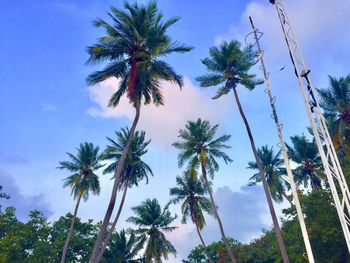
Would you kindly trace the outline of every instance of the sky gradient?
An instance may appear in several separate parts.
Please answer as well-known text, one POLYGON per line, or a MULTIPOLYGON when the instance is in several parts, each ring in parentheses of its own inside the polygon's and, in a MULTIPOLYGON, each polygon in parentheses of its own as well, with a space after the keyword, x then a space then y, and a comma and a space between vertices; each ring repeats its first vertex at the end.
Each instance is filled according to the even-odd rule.
MULTIPOLYGON (((62 179, 69 174, 64 171, 57 170, 58 162, 67 159, 66 152, 75 153, 75 148, 83 141, 92 142, 104 149, 107 142, 105 136, 112 137, 115 131, 130 124, 134 112, 125 99, 117 109, 106 108, 106 103, 118 80, 109 80, 93 87, 88 87, 85 80, 88 74, 102 66, 84 66, 88 56, 85 50, 87 46, 92 44, 105 32, 92 26, 92 21, 98 17, 108 19, 106 13, 111 6, 122 7, 122 1, 42 1, 29 1, 3 0, 0 21, 0 135, 0 184, 13 198, 0 201, 3 206, 14 205, 20 218, 24 219, 30 209, 41 209, 52 221, 72 210, 74 206, 69 189, 62 189, 62 179)), ((141 183, 140 187, 129 191, 121 220, 125 221, 130 214, 129 208, 138 204, 146 198, 157 197, 164 205, 168 199, 169 188, 175 185, 175 176, 183 173, 177 166, 177 152, 170 144, 176 140, 178 130, 188 121, 201 117, 219 125, 218 135, 231 134, 229 155, 235 161, 229 165, 221 164, 220 171, 215 175, 214 190, 228 234, 242 242, 246 242, 262 233, 260 229, 269 227, 271 222, 261 187, 247 187, 247 182, 253 171, 246 170, 247 163, 253 159, 249 143, 232 94, 215 101, 210 100, 216 89, 201 89, 194 79, 206 71, 200 60, 207 56, 209 48, 224 40, 237 39, 242 41, 250 31, 248 16, 252 16, 257 26, 264 34, 261 43, 264 50, 267 67, 271 74, 272 91, 277 98, 276 104, 286 141, 293 135, 305 133, 308 120, 288 55, 275 9, 266 0, 214 1, 159 0, 158 4, 166 18, 179 15, 182 19, 172 27, 169 32, 173 39, 196 48, 188 54, 169 56, 166 60, 186 79, 183 90, 167 82, 163 86, 166 106, 157 108, 153 106, 143 107, 138 128, 146 131, 146 137, 152 139, 145 161, 151 166, 155 175, 146 186, 141 183)), ((302 6, 297 0, 286 1, 307 64, 311 70, 311 77, 317 88, 325 88, 328 84, 327 74, 338 77, 350 74, 350 35, 347 26, 350 22, 350 1, 340 0, 335 3, 323 0, 304 0, 302 6)), ((263 84, 252 92, 239 88, 240 96, 258 146, 269 144, 277 149, 277 138, 263 84)), ((112 187, 109 176, 101 176, 101 195, 97 197, 91 196, 88 202, 81 205, 79 216, 86 219, 102 220, 112 187)), ((170 262, 179 262, 199 242, 191 225, 182 226, 177 220, 178 230, 170 235, 178 251, 178 257, 170 262)), ((220 239, 214 220, 208 219, 208 226, 204 232, 205 240, 212 241, 220 239)), ((257 65, 253 71, 263 77, 257 65)), ((128 227, 125 222, 117 228, 128 227)), ((179 213, 178 207, 173 207, 173 211, 179 213)))

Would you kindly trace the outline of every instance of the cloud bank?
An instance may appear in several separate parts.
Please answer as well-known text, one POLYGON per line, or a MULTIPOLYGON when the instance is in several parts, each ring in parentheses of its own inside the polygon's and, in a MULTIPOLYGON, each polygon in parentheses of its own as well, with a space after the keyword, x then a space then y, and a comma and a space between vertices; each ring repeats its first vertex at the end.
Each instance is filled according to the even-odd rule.
POLYGON ((17 184, 14 179, 10 175, 5 172, 0 170, 0 183, 3 188, 3 192, 10 195, 10 199, 6 200, 7 199, 0 199, 0 203, 3 211, 6 207, 10 207, 12 206, 16 208, 16 215, 19 220, 26 220, 28 215, 29 211, 35 210, 39 210, 44 213, 45 216, 49 216, 53 214, 53 213, 49 206, 46 202, 43 194, 33 195, 32 196, 24 195, 20 190, 17 184))

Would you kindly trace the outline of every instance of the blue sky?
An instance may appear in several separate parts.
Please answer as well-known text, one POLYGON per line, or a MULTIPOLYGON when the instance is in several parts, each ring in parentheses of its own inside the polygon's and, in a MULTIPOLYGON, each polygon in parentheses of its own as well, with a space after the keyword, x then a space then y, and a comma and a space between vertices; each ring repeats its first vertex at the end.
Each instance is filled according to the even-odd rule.
MULTIPOLYGON (((85 79, 88 74, 99 67, 83 66, 88 57, 84 49, 104 33, 92 26, 92 20, 98 17, 104 18, 111 5, 121 7, 121 1, 15 1, 3 0, 0 21, 0 95, 1 99, 0 112, 0 184, 12 194, 12 200, 1 201, 3 205, 17 205, 19 214, 23 219, 29 209, 40 208, 52 219, 71 211, 74 205, 68 189, 62 189, 62 180, 67 174, 56 169, 59 161, 66 159, 65 151, 74 153, 80 142, 90 141, 104 148, 106 143, 105 136, 113 136, 114 131, 129 124, 134 112, 124 101, 116 110, 106 109, 105 102, 118 81, 112 80, 95 87, 87 87, 85 79)), ((174 185, 176 175, 181 174, 181 169, 177 169, 176 151, 169 146, 176 138, 177 131, 187 120, 201 117, 220 124, 219 134, 232 134, 230 155, 235 161, 227 166, 223 164, 215 179, 214 187, 223 215, 223 220, 229 234, 244 242, 259 235, 261 228, 271 225, 264 197, 260 188, 246 188, 246 184, 251 172, 245 169, 252 156, 246 135, 236 109, 232 94, 218 101, 209 99, 215 90, 204 90, 199 87, 194 78, 206 71, 199 61, 208 55, 208 48, 226 39, 237 39, 242 41, 249 32, 248 15, 252 15, 259 29, 265 33, 262 44, 265 51, 267 66, 271 73, 272 89, 277 98, 277 105, 280 118, 284 125, 285 138, 305 131, 308 121, 290 62, 274 8, 266 0, 246 1, 211 1, 159 0, 159 6, 166 17, 180 16, 181 20, 171 28, 170 33, 174 39, 195 47, 191 54, 170 56, 167 61, 185 76, 186 84, 182 92, 172 85, 164 84, 164 90, 167 106, 156 109, 152 107, 143 110, 139 127, 145 130, 152 143, 146 158, 155 173, 149 184, 130 191, 122 219, 130 216, 128 208, 137 204, 147 197, 158 197, 164 204, 168 198, 168 188, 174 185), (284 65, 286 70, 279 71, 284 65)), ((302 7, 295 1, 286 1, 307 63, 311 68, 313 81, 317 87, 327 87, 327 74, 339 77, 349 73, 350 55, 350 35, 346 26, 350 21, 347 11, 350 7, 349 0, 338 0, 337 4, 316 0, 305 0, 302 7)), ((240 89, 241 100, 252 127, 258 145, 276 146, 277 140, 266 95, 262 86, 251 92, 240 89)), ((82 218, 100 220, 105 210, 111 189, 111 182, 107 176, 101 176, 102 194, 98 197, 91 197, 89 203, 83 204, 79 213, 82 218)), ((191 247, 199 243, 191 226, 181 226, 171 237, 180 253, 174 262, 187 255, 190 245, 183 246, 183 240, 191 240, 191 247)), ((209 220, 205 238, 210 241, 218 239, 215 223, 209 220)), ((261 74, 257 66, 253 71, 261 74)), ((120 227, 128 226, 123 223, 120 227)))

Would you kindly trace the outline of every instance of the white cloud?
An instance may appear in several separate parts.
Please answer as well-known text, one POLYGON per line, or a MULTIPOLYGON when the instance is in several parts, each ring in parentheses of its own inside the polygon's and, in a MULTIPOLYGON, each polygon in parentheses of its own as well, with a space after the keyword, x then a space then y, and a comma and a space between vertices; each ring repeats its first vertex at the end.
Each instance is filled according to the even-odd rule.
MULTIPOLYGON (((152 138, 152 142, 158 145, 168 147, 176 139, 179 129, 184 127, 185 123, 189 120, 194 120, 200 117, 216 124, 222 122, 224 117, 228 114, 230 108, 234 106, 231 101, 227 98, 220 99, 220 103, 211 99, 211 97, 203 91, 194 86, 188 78, 185 78, 184 85, 181 91, 178 86, 169 82, 163 82, 162 87, 166 105, 157 107, 156 105, 142 106, 140 119, 138 128, 146 131, 149 138, 152 138)), ((135 113, 126 96, 122 98, 120 104, 115 108, 107 107, 109 99, 118 86, 119 81, 116 79, 110 79, 88 89, 90 94, 91 100, 97 104, 87 110, 87 114, 96 118, 115 118, 126 117, 132 121, 135 113)))

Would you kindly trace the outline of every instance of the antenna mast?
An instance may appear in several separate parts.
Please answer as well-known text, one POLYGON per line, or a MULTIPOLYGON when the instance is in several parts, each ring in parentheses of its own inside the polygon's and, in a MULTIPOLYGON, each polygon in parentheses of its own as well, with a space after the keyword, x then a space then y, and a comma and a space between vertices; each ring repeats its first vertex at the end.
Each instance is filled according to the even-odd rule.
POLYGON ((313 85, 309 76, 310 71, 306 66, 296 37, 294 32, 283 0, 268 0, 271 4, 275 5, 289 51, 290 57, 294 67, 298 82, 304 101, 313 132, 323 164, 324 169, 331 191, 342 228, 349 252, 350 252, 350 222, 349 218, 350 206, 350 192, 347 184, 330 135, 322 112, 316 97, 316 90, 313 85))
POLYGON ((290 165, 290 163, 282 133, 282 126, 278 119, 277 112, 275 106, 275 97, 273 97, 270 84, 269 74, 266 69, 263 57, 264 54, 261 48, 259 40, 263 33, 259 32, 255 26, 251 17, 249 17, 250 22, 252 27, 256 45, 258 50, 257 54, 261 64, 261 68, 264 75, 264 79, 266 87, 266 92, 269 98, 270 103, 272 111, 272 117, 275 123, 279 139, 279 143, 284 161, 287 173, 289 183, 291 187, 291 190, 298 217, 303 238, 309 262, 314 263, 314 259, 306 227, 304 217, 299 200, 296 186, 290 165))

